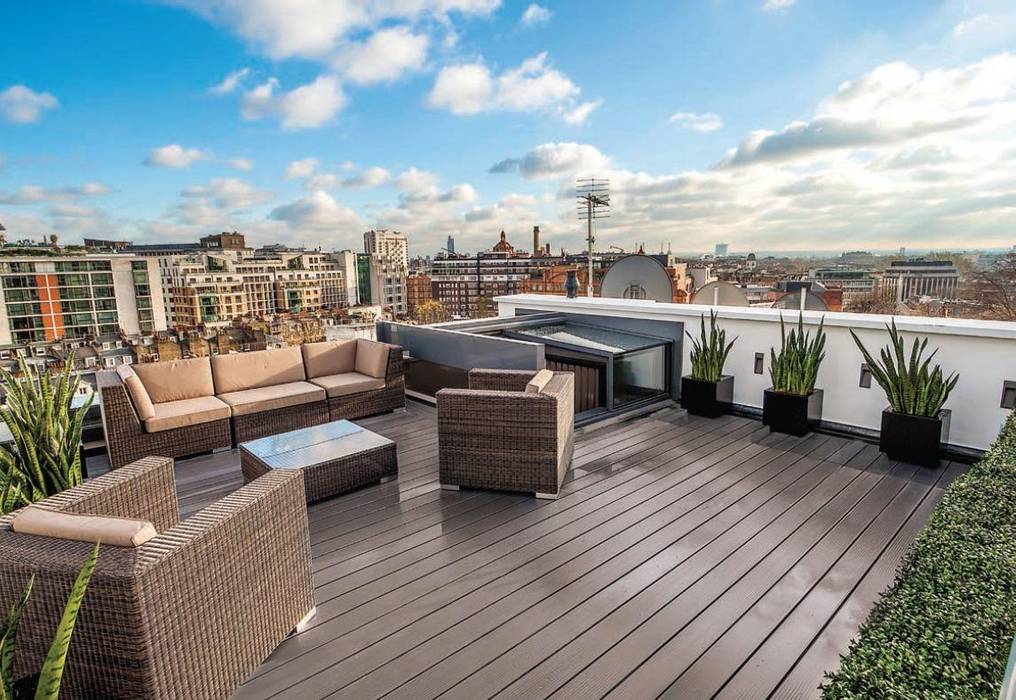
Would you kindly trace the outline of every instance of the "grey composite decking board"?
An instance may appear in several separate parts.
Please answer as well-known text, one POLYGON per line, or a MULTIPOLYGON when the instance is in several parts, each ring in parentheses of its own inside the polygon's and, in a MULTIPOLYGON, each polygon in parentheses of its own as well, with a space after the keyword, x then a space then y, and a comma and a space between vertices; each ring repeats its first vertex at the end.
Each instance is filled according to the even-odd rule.
MULTIPOLYGON (((775 689, 774 698, 812 697, 823 673, 833 667, 879 592, 892 581, 895 568, 949 481, 966 468, 952 463, 937 471, 915 470, 911 477, 867 443, 819 434, 796 438, 769 433, 751 418, 729 416, 713 419, 689 417, 674 409, 577 434, 574 467, 557 502, 537 501, 524 495, 476 491, 442 492, 437 482, 436 414, 433 408, 410 400, 405 411, 354 421, 397 442, 402 478, 309 507, 318 612, 309 629, 288 639, 239 691, 238 697, 393 697, 487 697, 505 689, 504 697, 543 697, 558 689, 588 688, 598 698, 644 667, 658 685, 668 688, 682 677, 652 652, 674 646, 684 630, 697 629, 704 639, 687 652, 685 682, 708 691, 723 687, 719 697, 761 697, 757 691, 775 689), (724 592, 742 581, 749 600, 739 604, 724 592), (696 609, 681 626, 676 600, 690 601, 696 609), (719 654, 712 649, 729 651, 729 665, 706 662, 719 654), (638 645, 639 635, 658 626, 660 635, 638 645), (791 548, 780 544, 802 531, 791 548)), ((177 484, 182 513, 192 513, 242 485, 236 450, 178 461, 177 484)), ((100 473, 106 466, 90 458, 89 473, 100 473)))
MULTIPOLYGON (((323 670, 334 664, 336 652, 372 644, 385 635, 378 627, 399 619, 390 612, 412 604, 411 613, 422 615, 444 606, 463 592, 461 579, 469 586, 478 586, 498 578, 497 561, 502 557, 535 556, 559 545, 623 509, 624 503, 615 504, 619 496, 652 483, 665 475, 655 468, 634 479, 617 479, 618 474, 585 489, 600 490, 598 497, 584 500, 566 497, 523 516, 516 521, 518 528, 508 532, 501 528, 481 532, 472 542, 466 539, 461 555, 453 559, 428 558, 426 564, 431 570, 421 579, 419 571, 402 569, 378 581, 388 590, 379 598, 374 587, 351 591, 355 604, 344 606, 349 609, 342 617, 325 623, 332 629, 321 631, 329 641, 325 646, 303 655, 304 668, 323 670), (336 638, 337 631, 345 632, 344 636, 336 638), (552 517, 557 511, 558 519, 552 517)), ((695 463, 695 455, 734 450, 737 443, 719 444, 712 440, 713 445, 677 455, 669 462, 658 458, 660 469, 668 473, 695 463)), ((757 424, 741 424, 739 430, 757 430, 757 424)), ((252 685, 258 686, 259 677, 252 685)))
MULTIPOLYGON (((483 608, 482 612, 451 627, 445 632, 416 647, 413 654, 404 656, 344 689, 339 697, 369 696, 398 687, 391 697, 434 697, 526 638, 538 633, 543 641, 542 628, 599 590, 688 534, 701 528, 736 503, 744 505, 752 499, 772 498, 788 483, 816 464, 794 453, 768 450, 723 473, 701 488, 657 510, 621 532, 614 534, 567 562, 567 578, 551 578, 556 571, 545 574, 551 581, 530 577, 526 568, 513 573, 522 577, 518 589, 483 608), (431 643, 456 653, 428 669, 431 643), (499 625, 492 633, 484 631, 492 623, 499 625), (416 667, 407 666, 410 655, 416 667), (409 677, 412 681, 398 688, 409 677)), ((503 585, 499 582, 494 594, 500 593, 503 585)))
MULTIPOLYGON (((737 536, 718 540, 720 546, 699 553, 623 603, 588 631, 510 687, 503 697, 529 697, 546 695, 557 691, 559 697, 600 697, 610 690, 670 638, 672 632, 690 622, 717 597, 749 573, 782 545, 784 553, 796 543, 791 539, 828 504, 850 505, 866 491, 854 483, 867 472, 839 469, 829 465, 827 476, 809 492, 796 498, 788 508, 750 537, 737 536)), ((806 530, 796 538, 808 539, 814 534, 806 530)))
MULTIPOLYGON (((595 529, 515 568, 506 560, 499 563, 499 568, 492 572, 495 577, 492 583, 458 597, 454 605, 441 609, 409 625, 403 620, 391 620, 401 628, 384 640, 343 663, 364 672, 379 668, 388 656, 394 656, 426 642, 428 648, 433 643, 448 649, 448 641, 431 640, 434 634, 453 625, 457 618, 478 615, 485 624, 508 621, 511 613, 504 613, 494 618, 494 605, 503 605, 506 596, 545 576, 544 585, 553 587, 555 580, 552 574, 566 565, 569 578, 588 569, 589 564, 579 561, 593 550, 603 546, 606 535, 595 529)), ((651 496, 647 494, 635 494, 642 502, 628 506, 622 500, 617 503, 620 512, 608 522, 612 532, 617 531, 620 540, 612 543, 614 555, 652 532, 655 523, 650 516, 669 508, 670 513, 661 517, 664 522, 669 515, 675 517, 689 512, 712 495, 704 485, 693 485, 694 477, 651 496)), ((710 478, 720 479, 748 461, 755 461, 755 455, 743 450, 743 454, 733 456, 714 466, 716 474, 708 474, 710 478)), ((347 688, 340 696, 351 697, 376 694, 392 688, 386 687, 366 691, 354 685, 347 688)), ((401 676, 404 670, 397 662, 393 667, 395 679, 384 670, 374 679, 388 685, 401 676)), ((340 670, 338 665, 329 669, 328 675, 340 670)), ((736 473, 728 481, 736 480, 743 475, 736 473)), ((467 640, 473 635, 466 631, 467 640)))

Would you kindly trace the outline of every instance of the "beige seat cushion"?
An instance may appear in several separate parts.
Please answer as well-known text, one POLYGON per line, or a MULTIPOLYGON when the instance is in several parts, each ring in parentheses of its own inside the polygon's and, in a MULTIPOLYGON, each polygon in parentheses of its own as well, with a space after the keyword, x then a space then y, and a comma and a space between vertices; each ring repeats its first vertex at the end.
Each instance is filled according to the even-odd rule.
POLYGON ((155 404, 206 396, 211 396, 215 393, 212 378, 211 366, 208 357, 162 362, 135 364, 134 370, 144 386, 151 400, 155 404))
POLYGON ((146 432, 158 432, 178 428, 186 427, 218 420, 231 418, 230 406, 213 396, 208 396, 163 403, 154 405, 154 416, 144 421, 146 432))
POLYGON ((525 388, 525 393, 541 393, 545 388, 549 382, 553 379, 554 375, 552 371, 547 369, 544 369, 537 372, 535 376, 528 382, 525 388))
POLYGON ((385 385, 385 378, 377 378, 354 372, 319 377, 309 380, 314 384, 323 388, 329 398, 345 396, 368 391, 383 389, 385 385))
POLYGON ((219 355, 211 358, 211 365, 216 395, 306 380, 303 362, 303 356, 299 345, 280 349, 219 355))
POLYGON ((387 345, 373 341, 358 339, 357 344, 355 367, 356 372, 376 378, 382 378, 386 377, 389 349, 387 345))
POLYGON ((325 376, 341 374, 354 371, 355 367, 357 346, 357 339, 342 341, 329 341, 303 344, 301 347, 306 374, 308 379, 325 376))
POLYGON ((325 400, 326 396, 324 389, 311 383, 301 381, 285 384, 258 388, 221 394, 219 398, 231 407, 233 416, 240 416, 325 400))
POLYGON ((145 521, 94 515, 60 512, 37 506, 27 506, 12 519, 11 526, 15 532, 33 535, 88 542, 99 542, 103 545, 126 547, 137 547, 157 536, 155 528, 151 522, 145 521))
POLYGON ((125 386, 132 403, 141 422, 154 417, 155 412, 152 400, 140 379, 129 365, 119 365, 116 369, 117 374, 125 386))

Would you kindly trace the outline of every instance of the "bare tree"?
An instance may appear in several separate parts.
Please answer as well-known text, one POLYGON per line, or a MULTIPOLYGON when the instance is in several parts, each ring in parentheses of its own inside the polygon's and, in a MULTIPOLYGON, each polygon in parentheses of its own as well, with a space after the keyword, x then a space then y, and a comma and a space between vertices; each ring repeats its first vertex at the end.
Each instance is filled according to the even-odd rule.
POLYGON ((981 309, 980 316, 984 318, 1011 321, 1016 320, 1016 252, 1009 252, 999 257, 986 268, 971 271, 964 288, 963 297, 976 303, 981 309))

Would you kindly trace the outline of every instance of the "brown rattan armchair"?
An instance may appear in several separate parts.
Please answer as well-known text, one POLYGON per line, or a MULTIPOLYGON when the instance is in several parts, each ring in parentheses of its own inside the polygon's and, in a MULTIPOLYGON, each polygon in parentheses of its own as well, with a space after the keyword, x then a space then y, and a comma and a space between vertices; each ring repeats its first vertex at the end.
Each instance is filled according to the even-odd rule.
POLYGON ((541 498, 556 498, 572 460, 574 435, 574 375, 569 372, 555 372, 543 391, 536 393, 525 393, 526 384, 536 375, 536 371, 474 369, 469 372, 469 389, 442 389, 437 394, 440 481, 443 488, 461 487, 530 492, 541 498))
MULTIPOLYGON (((70 647, 62 688, 67 697, 218 698, 227 697, 313 609, 307 516, 302 472, 278 470, 260 478, 186 520, 178 522, 172 459, 156 457, 143 459, 36 504, 65 512, 96 514, 150 520, 161 534, 136 548, 103 546, 82 605, 70 647)), ((19 632, 15 677, 30 675, 41 667, 74 578, 94 544, 13 532, 10 515, 0 518, 0 609, 9 610, 33 572, 37 576, 19 632)))

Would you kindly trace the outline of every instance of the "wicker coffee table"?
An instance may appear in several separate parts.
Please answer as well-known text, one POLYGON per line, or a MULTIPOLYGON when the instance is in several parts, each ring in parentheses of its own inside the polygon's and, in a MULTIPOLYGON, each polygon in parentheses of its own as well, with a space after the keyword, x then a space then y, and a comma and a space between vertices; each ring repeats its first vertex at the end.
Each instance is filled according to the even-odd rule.
POLYGON ((318 501, 360 487, 390 480, 398 475, 396 446, 394 442, 346 420, 341 420, 241 443, 240 448, 241 468, 247 483, 274 469, 298 469, 303 470, 307 503, 318 501))

